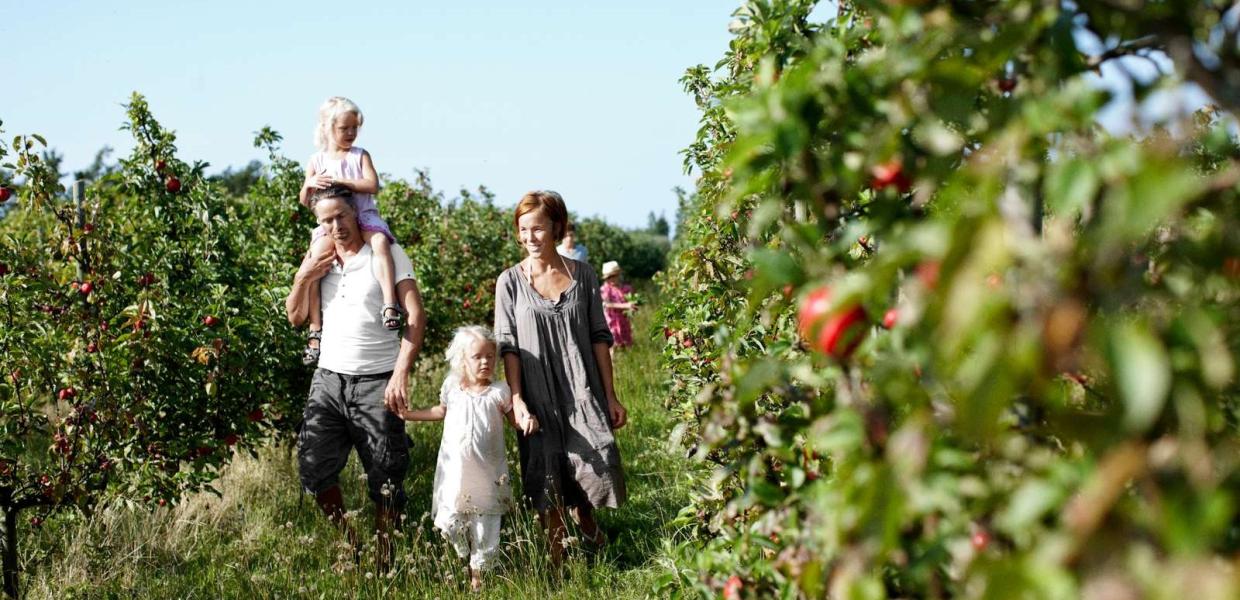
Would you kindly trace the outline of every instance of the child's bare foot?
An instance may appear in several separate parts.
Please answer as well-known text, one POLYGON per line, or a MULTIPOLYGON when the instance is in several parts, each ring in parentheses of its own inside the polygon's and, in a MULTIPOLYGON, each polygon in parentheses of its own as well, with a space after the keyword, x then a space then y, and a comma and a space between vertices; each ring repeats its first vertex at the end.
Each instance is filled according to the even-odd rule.
POLYGON ((470 568, 470 588, 472 592, 480 592, 483 586, 481 574, 480 570, 476 569, 470 568))

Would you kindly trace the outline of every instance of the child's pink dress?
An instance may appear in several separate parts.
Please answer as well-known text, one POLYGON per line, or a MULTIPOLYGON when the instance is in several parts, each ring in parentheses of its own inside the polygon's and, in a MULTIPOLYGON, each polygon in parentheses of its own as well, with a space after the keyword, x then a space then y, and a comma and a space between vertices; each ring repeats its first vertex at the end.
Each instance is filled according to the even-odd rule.
MULTIPOLYGON (((341 160, 330 159, 327 152, 319 151, 309 158, 309 168, 316 173, 325 173, 337 179, 363 179, 362 163, 363 149, 353 145, 341 160)), ((396 239, 386 222, 380 217, 374 197, 370 194, 353 193, 353 197, 357 206, 359 227, 363 231, 384 233, 390 243, 396 243, 396 239)), ((324 227, 320 225, 313 231, 312 242, 327 234, 324 227)))
MULTIPOLYGON (((609 328, 613 336, 615 347, 627 347, 633 344, 630 320, 624 310, 612 308, 605 308, 604 313, 609 328)), ((622 303, 626 302, 625 292, 619 287, 609 282, 605 282, 600 287, 601 300, 605 303, 622 303)))

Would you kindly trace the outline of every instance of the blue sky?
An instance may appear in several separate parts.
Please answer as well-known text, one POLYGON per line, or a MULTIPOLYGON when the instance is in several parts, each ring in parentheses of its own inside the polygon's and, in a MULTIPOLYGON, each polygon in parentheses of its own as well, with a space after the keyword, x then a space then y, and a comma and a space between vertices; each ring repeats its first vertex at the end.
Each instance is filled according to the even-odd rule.
POLYGON ((730 13, 740 2, 723 0, 595 2, 551 1, 390 2, 88 1, 8 0, 0 4, 0 37, 6 44, 0 110, 6 137, 36 131, 66 156, 66 172, 87 166, 100 146, 109 145, 126 155, 131 147, 127 133, 117 130, 124 118, 122 104, 133 90, 145 94, 160 122, 177 132, 180 157, 211 162, 210 173, 263 157, 252 145, 253 132, 268 124, 283 134, 285 154, 302 162, 313 152, 312 136, 317 106, 329 95, 347 95, 361 106, 367 120, 357 143, 371 151, 380 172, 411 179, 415 168, 429 168, 433 184, 453 196, 460 187, 488 186, 503 204, 512 204, 528 189, 547 188, 563 192, 571 210, 628 226, 645 226, 649 211, 675 216, 673 186, 692 187, 678 151, 693 141, 699 114, 677 81, 688 66, 717 61, 727 49, 730 13))
MULTIPOLYGON (((368 119, 357 143, 371 151, 380 172, 411 179, 415 168, 429 168, 434 185, 452 195, 462 187, 489 186, 501 204, 512 204, 528 189, 557 189, 577 214, 601 216, 624 226, 645 226, 649 212, 675 216, 674 186, 693 187, 678 153, 695 137, 699 114, 677 81, 687 67, 721 59, 730 38, 726 27, 739 0, 630 0, 626 2, 551 1, 379 2, 150 1, 6 0, 0 3, 0 38, 5 44, 0 113, 6 135, 39 132, 66 157, 66 172, 85 167, 104 144, 126 155, 130 146, 121 105, 134 90, 145 94, 161 123, 177 131, 182 159, 209 161, 213 173, 263 156, 252 146, 253 132, 268 124, 285 135, 284 154, 303 162, 311 153, 316 108, 328 95, 347 95, 360 105, 368 119)), ((1139 130, 1151 117, 1189 113, 1207 99, 1197 90, 1157 95, 1143 106, 1133 105, 1126 76, 1109 63, 1095 82, 1116 92, 1117 101, 1099 118, 1112 132, 1139 130)), ((1137 76, 1154 76, 1154 62, 1135 58, 1123 60, 1137 76)), ((1082 49, 1100 52, 1099 41, 1080 36, 1082 49)), ((827 18, 834 4, 824 1, 818 17, 827 18)), ((1169 70, 1165 56, 1155 60, 1169 70)))

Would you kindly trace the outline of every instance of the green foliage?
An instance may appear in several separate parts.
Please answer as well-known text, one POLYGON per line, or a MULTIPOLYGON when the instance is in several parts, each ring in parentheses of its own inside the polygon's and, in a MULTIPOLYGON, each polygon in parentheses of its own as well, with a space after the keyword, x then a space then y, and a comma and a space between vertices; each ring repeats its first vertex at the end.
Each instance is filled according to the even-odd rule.
POLYGON ((643 231, 633 231, 621 229, 596 218, 573 219, 579 241, 588 248, 589 260, 596 271, 601 273, 602 265, 608 261, 617 261, 626 272, 627 277, 646 279, 651 277, 664 268, 669 245, 666 237, 643 231))
POLYGON ((88 187, 80 209, 66 199, 55 168, 35 153, 44 141, 36 136, 16 138, 12 147, 16 160, 8 166, 25 179, 19 207, 0 228, 0 258, 8 273, 0 279, 0 311, 6 319, 0 335, 0 435, 0 507, 7 513, 34 507, 40 514, 63 506, 92 507, 105 492, 153 507, 208 485, 234 445, 262 439, 271 424, 269 399, 288 397, 297 386, 283 367, 281 343, 288 331, 267 288, 273 270, 289 273, 293 259, 257 261, 258 257, 277 250, 264 235, 255 235, 247 213, 259 210, 221 193, 202 177, 201 166, 176 159, 175 137, 153 119, 143 98, 135 94, 127 108, 135 151, 88 187))
POLYGON ((449 202, 431 188, 429 180, 423 171, 414 185, 401 181, 387 181, 378 198, 381 212, 410 256, 427 311, 427 328, 424 353, 437 356, 445 349, 456 327, 466 324, 491 324, 494 316, 494 283, 500 273, 520 260, 521 254, 511 222, 511 211, 496 207, 489 191, 480 188, 477 197, 463 189, 459 199, 449 202))
MULTIPOLYGON (((1236 551, 1240 477, 1232 459, 1237 443, 1237 324, 1240 278, 1235 144, 1227 119, 1210 112, 1139 140, 1108 137, 1093 122, 1107 98, 1087 83, 1090 67, 1145 46, 1128 44, 1106 56, 1084 56, 1073 42, 1073 28, 1088 31, 1105 11, 1015 0, 980 5, 845 3, 824 23, 808 22, 815 2, 756 0, 736 11, 729 51, 715 69, 691 68, 683 80, 703 111, 698 140, 686 152, 686 163, 702 171, 695 197, 683 200, 676 248, 665 278, 665 365, 673 376, 669 406, 682 418, 681 433, 718 472, 684 515, 684 524, 698 524, 698 539, 681 545, 677 577, 667 591, 764 597, 992 597, 1017 588, 1037 597, 1074 597, 1106 587, 1175 598, 1190 586, 1198 597, 1233 598, 1240 582, 1222 563, 1236 551), (856 352, 822 352, 818 332, 860 308, 869 322, 856 352), (798 323, 798 313, 810 293, 829 293, 824 317, 798 323), (888 310, 896 321, 890 330, 879 326, 888 310)), ((1093 30, 1105 34, 1122 21, 1124 39, 1160 33, 1168 14, 1126 12, 1093 30)), ((1208 8, 1175 13, 1209 30, 1208 8)))

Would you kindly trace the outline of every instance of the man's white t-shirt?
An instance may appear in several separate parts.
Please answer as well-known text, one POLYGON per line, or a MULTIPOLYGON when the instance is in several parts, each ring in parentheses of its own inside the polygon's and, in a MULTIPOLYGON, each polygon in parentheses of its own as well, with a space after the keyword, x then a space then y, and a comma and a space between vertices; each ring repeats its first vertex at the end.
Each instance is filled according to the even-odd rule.
MULTIPOLYGON (((362 249, 344 263, 343 268, 337 261, 320 281, 320 291, 323 329, 318 367, 349 375, 368 375, 393 371, 399 353, 400 343, 399 331, 387 330, 383 325, 380 312, 384 303, 382 289, 378 280, 379 259, 375 257, 369 244, 363 244, 362 249)), ((394 244, 390 246, 395 269, 395 283, 414 278, 411 261, 400 246, 394 244)))

